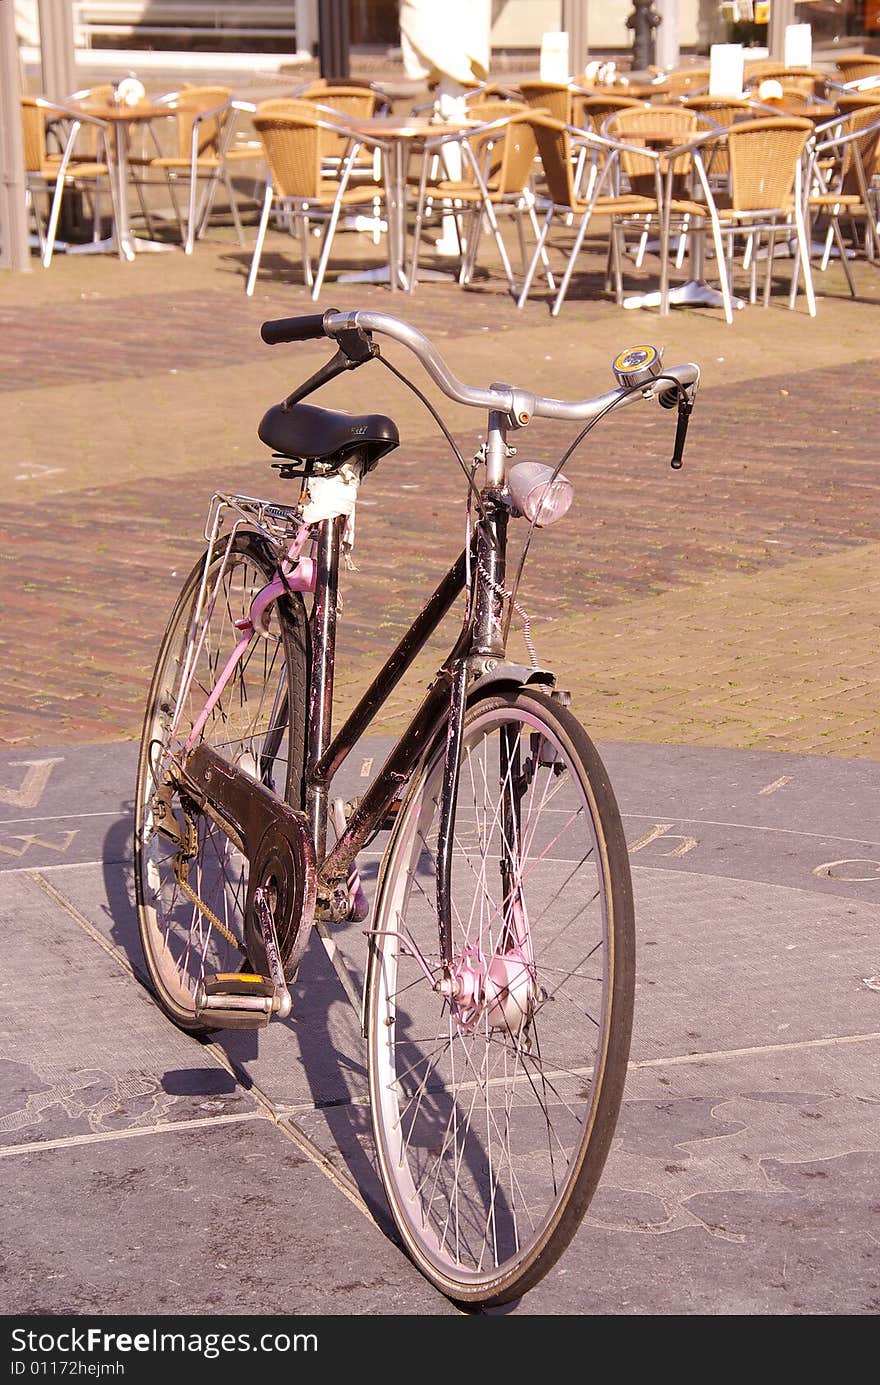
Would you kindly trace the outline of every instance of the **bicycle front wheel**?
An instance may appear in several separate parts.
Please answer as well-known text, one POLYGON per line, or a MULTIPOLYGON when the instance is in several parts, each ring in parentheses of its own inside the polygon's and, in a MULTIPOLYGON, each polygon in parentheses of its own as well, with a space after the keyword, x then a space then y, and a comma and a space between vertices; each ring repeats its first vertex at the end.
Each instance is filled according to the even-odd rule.
MULTIPOLYGON (((222 543, 207 564, 198 563, 184 586, 165 633, 148 701, 139 757, 135 812, 135 891, 144 956, 157 999, 171 1019, 189 1032, 203 1033, 212 1028, 196 1015, 195 990, 206 975, 261 968, 261 958, 248 958, 244 916, 248 887, 248 861, 213 820, 175 787, 171 771, 239 639, 236 622, 246 620, 254 597, 274 577, 275 563, 259 538, 240 532, 228 551, 222 543)), ((198 739, 296 807, 302 807, 307 663, 307 626, 302 598, 291 595, 273 603, 265 635, 257 636, 238 663, 206 721, 198 739)), ((278 938, 284 956, 289 940, 278 938)))
POLYGON ((431 1281, 453 1300, 487 1305, 517 1298, 542 1277, 569 1243, 598 1184, 622 1099, 630 1041, 634 988, 634 931, 631 881, 625 839, 606 771, 591 741, 571 714, 542 693, 524 690, 479 699, 466 713, 451 873, 453 943, 450 975, 444 979, 440 961, 435 885, 444 752, 442 736, 411 784, 388 845, 376 907, 367 1002, 368 1056, 373 1128, 381 1174, 393 1214, 410 1256, 431 1281))

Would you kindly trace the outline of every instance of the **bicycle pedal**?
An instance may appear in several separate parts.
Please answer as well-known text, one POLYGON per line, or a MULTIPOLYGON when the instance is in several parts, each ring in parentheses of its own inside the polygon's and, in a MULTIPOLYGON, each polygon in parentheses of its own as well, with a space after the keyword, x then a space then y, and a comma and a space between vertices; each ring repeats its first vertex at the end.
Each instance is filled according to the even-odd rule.
POLYGON ((280 1007, 280 997, 277 989, 270 978, 250 973, 217 973, 205 977, 198 985, 195 996, 195 1012, 197 1018, 205 1020, 218 1027, 233 1029, 253 1029, 265 1027, 280 1007))

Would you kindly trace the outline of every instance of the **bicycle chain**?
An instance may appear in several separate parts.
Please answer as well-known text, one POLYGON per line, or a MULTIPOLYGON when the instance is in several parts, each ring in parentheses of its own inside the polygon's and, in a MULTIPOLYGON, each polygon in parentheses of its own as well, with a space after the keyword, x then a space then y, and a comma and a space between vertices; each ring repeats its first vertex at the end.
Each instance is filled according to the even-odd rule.
POLYGON ((180 889, 193 904, 207 917, 209 921, 236 950, 245 955, 245 950, 225 925, 210 908, 197 894, 183 877, 182 870, 178 869, 178 864, 183 866, 186 862, 175 862, 175 875, 180 889))
MULTIPOLYGON (((173 867, 175 879, 182 892, 200 911, 226 940, 244 956, 245 950, 222 921, 189 885, 187 878, 189 861, 197 852, 197 832, 193 821, 183 804, 185 826, 182 830, 174 815, 171 803, 173 785, 169 782, 163 784, 154 796, 154 812, 158 817, 160 809, 163 821, 175 823, 176 831, 175 836, 180 848, 175 857, 173 867)), ((166 824, 166 835, 171 835, 166 824)))

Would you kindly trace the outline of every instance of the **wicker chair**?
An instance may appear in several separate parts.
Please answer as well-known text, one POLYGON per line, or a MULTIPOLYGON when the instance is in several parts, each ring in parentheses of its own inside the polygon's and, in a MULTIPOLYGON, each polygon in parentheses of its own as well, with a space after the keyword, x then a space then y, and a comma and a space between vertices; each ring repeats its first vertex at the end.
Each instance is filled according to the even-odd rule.
POLYGON ((875 90, 852 91, 838 93, 835 97, 835 104, 839 115, 847 115, 854 111, 865 109, 872 105, 880 105, 880 86, 875 90))
MULTIPOLYGON (((245 103, 234 102, 227 87, 186 87, 161 98, 156 102, 167 110, 167 121, 152 122, 147 131, 152 147, 130 157, 129 162, 142 213, 152 236, 152 220, 143 189, 157 182, 149 174, 160 174, 168 189, 185 252, 191 255, 196 240, 204 233, 219 183, 224 182, 239 243, 245 244, 236 198, 229 171, 230 162, 236 155, 231 146, 237 110, 248 109, 245 103), (176 191, 181 182, 187 187, 187 212, 183 215, 176 191)), ((252 149, 246 156, 253 158, 252 149)))
POLYGON ((813 154, 807 206, 811 218, 827 217, 828 223, 819 269, 824 272, 829 262, 832 244, 836 244, 852 296, 856 297, 856 289, 849 263, 849 256, 840 225, 843 216, 852 224, 860 220, 864 222, 864 252, 869 259, 875 260, 880 233, 878 210, 873 182, 880 169, 880 103, 874 103, 849 112, 844 118, 818 131, 813 154))
MULTIPOLYGON (((503 157, 504 125, 495 122, 505 122, 515 115, 528 112, 530 108, 520 101, 509 100, 498 96, 481 96, 467 103, 467 119, 476 121, 487 128, 485 132, 475 129, 468 135, 469 145, 476 157, 484 178, 488 182, 494 182, 503 157)), ((429 162, 428 183, 441 181, 444 167, 443 150, 460 142, 461 136, 441 138, 434 142, 435 151, 429 162)), ((416 170, 408 173, 408 182, 416 189, 420 186, 424 165, 422 158, 416 170)), ((453 167, 458 171, 460 163, 460 159, 453 161, 453 167)), ((429 206, 432 200, 429 193, 427 201, 429 206)), ((453 174, 446 169, 447 178, 453 174)))
POLYGON ((658 90, 665 99, 695 95, 708 89, 710 77, 710 71, 708 67, 693 67, 676 69, 662 75, 662 82, 658 82, 658 90))
POLYGON ((571 123, 585 129, 600 133, 605 120, 619 110, 635 108, 645 108, 647 103, 637 98, 609 93, 578 95, 573 104, 573 118, 571 123))
POLYGON ((304 98, 342 110, 350 109, 357 114, 356 100, 358 96, 368 92, 372 99, 371 114, 390 115, 393 109, 393 98, 379 85, 368 80, 350 77, 341 82, 322 78, 312 80, 292 93, 295 99, 304 98), (351 107, 346 104, 349 100, 354 103, 351 107))
POLYGON ((774 76, 778 73, 780 66, 778 58, 765 58, 753 60, 745 59, 744 64, 744 85, 749 85, 756 81, 763 80, 765 76, 774 76))
MULTIPOLYGON (((507 211, 515 219, 525 274, 527 256, 522 221, 525 213, 537 238, 539 233, 532 182, 537 150, 530 111, 506 102, 509 112, 464 134, 439 136, 424 146, 418 189, 409 289, 414 288, 426 205, 445 201, 467 216, 464 231, 458 230, 461 255, 459 282, 465 285, 472 280, 484 218, 490 225, 512 296, 518 291, 498 221, 498 212, 507 211), (458 179, 436 177, 443 163, 443 151, 452 144, 462 151, 462 177, 458 179)), ((553 288, 552 274, 547 279, 553 288)))
MULTIPOLYGON (((334 82, 327 79, 317 79, 298 91, 297 99, 311 102, 314 113, 331 126, 346 127, 349 120, 366 119, 390 114, 393 108, 391 99, 384 90, 366 80, 348 79, 344 82, 334 82)), ((321 142, 323 174, 325 178, 338 177, 350 142, 349 137, 329 128, 322 131, 321 142)), ((380 160, 375 148, 365 143, 360 148, 349 175, 356 181, 370 180, 378 185, 381 178, 380 160)), ((370 223, 374 244, 378 244, 382 233, 387 227, 380 214, 381 199, 377 194, 370 223)), ((264 109, 267 103, 262 102, 259 109, 264 109)))
MULTIPOLYGON (((682 104, 686 108, 712 121, 724 131, 738 121, 768 116, 770 112, 758 102, 747 97, 739 98, 714 97, 700 95, 685 99, 682 104)), ((701 157, 710 174, 720 182, 727 177, 729 170, 726 139, 721 137, 715 145, 701 145, 701 157)))
MULTIPOLYGON (((334 89, 328 86, 315 85, 293 97, 268 98, 259 102, 254 109, 254 114, 264 115, 281 112, 310 114, 327 123, 327 128, 322 130, 321 141, 322 162, 325 176, 330 177, 337 171, 349 148, 351 136, 346 131, 348 119, 371 119, 376 113, 377 94, 370 88, 339 89, 338 104, 334 103, 334 89)), ((367 148, 362 148, 357 167, 372 167, 372 156, 367 148)))
POLYGON ((311 112, 275 110, 256 112, 252 121, 263 145, 268 168, 261 218, 245 292, 252 296, 270 216, 276 204, 289 219, 291 230, 299 232, 305 281, 314 300, 319 295, 340 215, 343 211, 366 207, 373 208, 377 194, 375 184, 358 184, 351 178, 362 146, 376 144, 321 119, 311 112), (332 179, 325 178, 323 157, 326 137, 330 134, 346 137, 349 145, 337 176, 332 179), (312 221, 323 221, 325 226, 317 271, 313 274, 309 252, 309 234, 312 221))
POLYGON ((65 190, 72 188, 87 188, 92 194, 93 240, 99 240, 101 227, 100 198, 105 182, 115 211, 114 189, 109 150, 109 132, 106 123, 81 112, 72 112, 62 106, 39 97, 21 96, 24 159, 27 194, 34 214, 43 266, 50 267, 65 190), (50 127, 64 139, 60 153, 50 152, 46 132, 50 127), (49 199, 45 226, 34 199, 42 193, 49 199), (85 132, 87 146, 81 151, 81 132, 85 132))
MULTIPOLYGON (((311 101, 320 119, 345 127, 347 118, 370 119, 377 113, 379 94, 371 85, 334 84, 328 81, 316 81, 298 92, 296 99, 311 101)), ((322 132, 322 157, 327 177, 338 169, 347 152, 349 136, 335 134, 330 128, 322 132)), ((362 146, 358 163, 364 169, 372 166, 371 152, 362 146)), ((266 103, 260 103, 259 109, 263 109, 266 103)))
MULTIPOLYGON (((601 134, 603 124, 608 117, 620 110, 646 107, 647 103, 643 100, 613 92, 603 92, 577 96, 573 99, 571 124, 586 131, 601 134)), ((576 173, 576 185, 583 195, 588 195, 603 163, 603 148, 598 145, 590 149, 586 146, 581 146, 576 173)))
MULTIPOLYGON (((683 255, 685 234, 695 213, 692 192, 692 161, 687 151, 674 159, 671 167, 667 166, 665 151, 639 150, 638 143, 643 131, 667 130, 676 145, 684 145, 707 129, 717 130, 715 122, 683 104, 676 105, 648 105, 618 110, 605 120, 601 130, 605 136, 624 145, 620 153, 619 166, 623 176, 623 188, 662 203, 669 215, 669 225, 658 236, 665 246, 666 235, 674 220, 681 232, 678 259, 683 255)), ((641 267, 653 224, 659 215, 659 210, 645 218, 635 254, 635 267, 641 267)), ((665 250, 661 248, 661 257, 665 260, 665 250)))
MULTIPOLYGON (((631 147, 622 151, 619 165, 631 191, 646 196, 655 196, 656 161, 648 149, 643 153, 635 148, 642 131, 667 130, 682 145, 708 127, 715 128, 716 122, 708 120, 684 105, 642 105, 638 107, 619 110, 608 116, 602 126, 602 133, 613 140, 625 143, 630 140, 631 147)), ((674 178, 673 193, 685 191, 691 169, 691 161, 687 152, 677 156, 672 170, 674 178)))
POLYGON ((608 217, 612 220, 609 239, 609 274, 613 276, 616 301, 622 303, 623 291, 620 246, 616 232, 621 219, 658 214, 657 198, 632 194, 620 195, 612 191, 604 194, 603 187, 612 188, 616 174, 615 161, 618 155, 609 141, 535 111, 530 118, 542 165, 546 191, 545 218, 517 303, 521 309, 527 300, 539 261, 547 265, 546 255, 549 236, 554 224, 566 224, 576 219, 578 224, 573 245, 567 254, 563 275, 551 309, 552 316, 558 315, 567 292, 576 261, 593 216, 608 217), (576 182, 577 153, 582 144, 601 149, 608 156, 587 197, 579 193, 576 182))
POLYGON ((699 150, 695 151, 695 166, 704 194, 715 247, 726 321, 733 321, 731 291, 736 237, 748 237, 750 253, 750 301, 756 301, 756 238, 765 235, 769 238, 764 304, 768 305, 772 281, 773 251, 779 229, 795 230, 798 252, 794 259, 789 306, 794 308, 799 267, 802 271, 809 314, 814 317, 816 310, 809 258, 809 244, 804 207, 802 164, 806 147, 813 134, 813 122, 802 118, 774 116, 734 123, 727 131, 730 188, 725 196, 712 189, 699 150))
POLYGON ((539 81, 519 83, 519 89, 522 99, 529 108, 546 112, 555 118, 569 124, 572 120, 573 110, 572 105, 574 88, 569 84, 539 81))
MULTIPOLYGON (((322 177, 329 182, 338 177, 353 137, 348 127, 348 117, 357 118, 358 111, 350 107, 347 113, 317 101, 317 95, 324 94, 320 84, 315 84, 316 95, 312 97, 269 98, 259 102, 253 113, 264 117, 274 114, 302 115, 315 117, 324 122, 320 138, 322 177)), ((381 159, 377 146, 363 141, 349 170, 349 182, 361 182, 368 181, 374 185, 373 212, 368 219, 364 213, 357 213, 357 229, 370 229, 375 244, 379 243, 382 232, 388 228, 381 215, 381 205, 383 201, 381 159)), ((375 101, 376 93, 369 89, 363 94, 370 100, 375 101)), ((364 119, 374 114, 364 102, 364 119)))
MULTIPOLYGON (((769 113, 760 103, 749 98, 715 97, 704 94, 685 98, 682 103, 684 107, 717 124, 721 132, 718 140, 701 143, 700 154, 705 169, 714 187, 725 191, 729 175, 729 166, 727 140, 724 132, 737 121, 756 118, 769 113)), ((683 264, 687 237, 683 233, 679 238, 675 262, 677 269, 683 264)), ((684 229, 689 225, 689 218, 683 218, 684 229)))
POLYGON ((880 74, 880 55, 853 54, 849 55, 839 55, 835 58, 837 73, 837 78, 842 85, 880 74))

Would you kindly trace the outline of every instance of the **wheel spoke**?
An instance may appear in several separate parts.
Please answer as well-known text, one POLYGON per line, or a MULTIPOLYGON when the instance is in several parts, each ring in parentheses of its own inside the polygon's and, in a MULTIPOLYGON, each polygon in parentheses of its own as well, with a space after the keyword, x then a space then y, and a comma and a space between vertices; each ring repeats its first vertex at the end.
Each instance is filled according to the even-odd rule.
POLYGON ((592 747, 576 725, 541 696, 490 697, 467 712, 452 848, 451 903, 453 946, 450 987, 439 995, 402 951, 401 934, 423 958, 437 957, 438 940, 434 880, 443 761, 442 741, 408 794, 391 840, 376 912, 376 946, 380 955, 368 995, 369 1055, 374 1129, 392 1209, 409 1249, 427 1275, 476 1299, 512 1293, 516 1283, 551 1264, 572 1232, 564 1210, 579 1178, 595 1176, 607 1152, 606 1122, 594 1118, 600 1101, 613 1119, 622 1094, 632 1001, 632 920, 627 856, 619 817, 592 747), (611 1008, 612 962, 628 968, 617 988, 625 998, 611 1008), (380 1032, 385 1015, 393 1019, 396 1041, 389 1044, 380 1032), (621 882, 612 908, 609 861, 621 882), (611 1025, 617 1025, 613 1064, 609 1061, 611 1025))
MULTIPOLYGON (((273 578, 274 562, 245 534, 236 537, 227 553, 212 560, 203 608, 196 622, 196 604, 203 577, 201 565, 184 589, 162 651, 151 696, 153 711, 147 722, 138 791, 138 862, 139 917, 145 954, 160 1000, 183 1027, 199 1029, 194 1010, 196 985, 205 974, 240 969, 245 956, 244 918, 248 887, 248 863, 215 822, 175 792, 167 796, 184 837, 195 829, 193 847, 161 838, 154 829, 153 802, 175 765, 181 764, 191 730, 241 637, 240 622, 247 618, 255 595, 273 578)), ((297 744, 302 745, 305 710, 294 705, 288 661, 303 644, 291 638, 288 620, 275 605, 270 612, 266 632, 254 638, 235 665, 206 720, 201 738, 214 752, 283 793, 287 791, 291 727, 301 717, 297 744)), ((304 672, 297 672, 297 686, 303 686, 304 672)))

